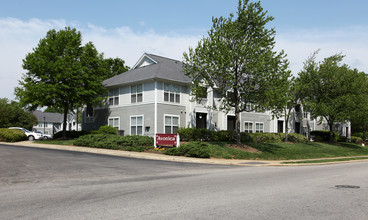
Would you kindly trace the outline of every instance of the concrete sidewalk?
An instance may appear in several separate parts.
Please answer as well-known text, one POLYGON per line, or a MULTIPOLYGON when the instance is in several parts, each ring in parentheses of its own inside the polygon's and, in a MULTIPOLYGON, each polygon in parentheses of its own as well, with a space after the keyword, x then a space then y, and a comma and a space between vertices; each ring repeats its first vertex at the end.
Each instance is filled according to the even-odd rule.
MULTIPOLYGON (((185 157, 181 156, 172 156, 163 154, 155 153, 138 152, 117 150, 94 148, 84 147, 63 145, 45 144, 36 143, 32 141, 24 141, 20 142, 13 143, 7 142, 0 142, 0 144, 7 145, 40 148, 82 152, 115 156, 139 158, 143 159, 160 160, 180 162, 196 163, 211 164, 228 165, 251 166, 302 166, 334 164, 364 161, 368 160, 363 160, 343 161, 323 163, 301 164, 283 164, 283 162, 289 162, 286 160, 248 160, 226 159, 220 159, 212 158, 208 159, 198 158, 185 157)), ((290 160, 288 161, 306 161, 307 159, 302 160, 290 160)), ((320 158, 323 159, 335 159, 333 158, 320 158)), ((309 159, 312 160, 319 160, 317 159, 309 159)))

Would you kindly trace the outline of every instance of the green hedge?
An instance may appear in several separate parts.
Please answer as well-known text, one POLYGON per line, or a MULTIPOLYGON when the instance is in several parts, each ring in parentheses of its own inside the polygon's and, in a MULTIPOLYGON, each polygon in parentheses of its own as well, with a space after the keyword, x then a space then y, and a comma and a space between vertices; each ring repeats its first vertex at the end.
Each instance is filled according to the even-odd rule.
POLYGON ((141 152, 142 151, 153 148, 154 143, 152 137, 144 136, 135 136, 137 135, 129 136, 122 136, 110 134, 88 134, 90 135, 85 135, 78 138, 78 139, 74 140, 73 144, 79 146, 83 146, 96 148, 115 149, 141 152))
MULTIPOLYGON (((74 139, 84 135, 91 134, 91 131, 78 131, 72 130, 74 131, 66 131, 66 138, 74 139)), ((58 132, 53 135, 53 139, 63 138, 62 137, 63 132, 61 131, 58 132)))
POLYGON ((117 134, 118 132, 117 128, 111 127, 113 126, 106 125, 105 126, 101 126, 98 130, 97 133, 104 134, 117 134))
POLYGON ((169 148, 163 152, 168 155, 179 156, 183 156, 201 158, 209 158, 210 156, 209 150, 209 146, 207 143, 203 142, 195 141, 197 142, 193 142, 186 144, 184 144, 178 147, 169 148))
MULTIPOLYGON (((309 141, 307 137, 303 135, 295 133, 291 133, 289 134, 288 135, 288 141, 295 143, 307 143, 309 141)), ((281 133, 280 135, 282 135, 283 139, 284 142, 285 140, 285 133, 281 133)))
MULTIPOLYGON (((180 128, 176 131, 179 133, 181 141, 197 141, 220 142, 236 142, 236 132, 233 130, 227 130, 215 131, 206 129, 186 128, 180 128)), ((247 133, 241 132, 241 142, 268 143, 282 142, 285 138, 285 133, 247 133)), ((293 134, 289 134, 289 141, 297 143, 303 143, 308 142, 308 138, 302 135, 298 134, 291 133, 293 134)))
POLYGON ((3 142, 15 142, 27 140, 27 137, 24 132, 20 130, 4 128, 0 128, 0 141, 3 142))
MULTIPOLYGON (((311 131, 310 134, 314 137, 314 141, 319 142, 326 142, 330 141, 330 136, 329 131, 321 130, 317 130, 315 131, 311 131)), ((337 142, 339 138, 339 136, 337 132, 333 132, 333 142, 337 142)))

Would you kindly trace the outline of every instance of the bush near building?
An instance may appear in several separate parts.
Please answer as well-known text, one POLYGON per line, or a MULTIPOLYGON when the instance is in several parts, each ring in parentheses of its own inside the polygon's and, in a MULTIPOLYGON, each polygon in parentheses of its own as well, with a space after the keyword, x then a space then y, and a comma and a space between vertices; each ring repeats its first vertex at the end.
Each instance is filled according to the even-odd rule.
POLYGON ((23 131, 19 130, 4 128, 0 128, 0 141, 3 142, 15 142, 27 140, 27 137, 23 131))

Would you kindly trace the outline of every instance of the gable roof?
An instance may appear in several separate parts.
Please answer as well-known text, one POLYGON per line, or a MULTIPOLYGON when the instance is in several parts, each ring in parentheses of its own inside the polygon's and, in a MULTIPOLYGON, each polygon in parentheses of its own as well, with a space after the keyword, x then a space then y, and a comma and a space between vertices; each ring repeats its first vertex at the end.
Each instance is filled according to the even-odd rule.
POLYGON ((143 54, 143 55, 134 67, 135 68, 123 73, 103 81, 103 85, 107 87, 112 87, 120 85, 129 84, 136 82, 153 79, 157 79, 166 80, 172 81, 180 83, 190 83, 191 79, 183 73, 183 65, 180 61, 167 58, 151 54, 143 54), (150 60, 152 62, 144 62, 145 58, 150 60))

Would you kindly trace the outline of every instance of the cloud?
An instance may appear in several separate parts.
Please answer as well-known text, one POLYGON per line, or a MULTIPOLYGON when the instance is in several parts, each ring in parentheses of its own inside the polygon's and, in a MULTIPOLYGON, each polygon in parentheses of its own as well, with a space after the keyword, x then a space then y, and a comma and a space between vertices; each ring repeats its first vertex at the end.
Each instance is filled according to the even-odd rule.
POLYGON ((358 26, 360 27, 346 27, 338 29, 302 29, 289 31, 278 33, 276 38, 277 46, 276 45, 277 50, 284 49, 288 56, 290 63, 290 67, 295 76, 303 67, 303 62, 315 51, 319 49, 321 50, 317 57, 318 61, 322 59, 338 53, 345 55, 343 62, 347 64, 352 68, 356 68, 361 71, 368 73, 368 45, 365 40, 368 39, 368 27, 358 26))
MULTIPOLYGON (((127 66, 132 67, 144 52, 151 53, 175 59, 182 60, 183 52, 196 45, 202 37, 197 31, 193 34, 189 32, 183 35, 175 32, 165 33, 157 33, 156 31, 145 26, 142 31, 135 31, 128 27, 122 27, 109 29, 91 24, 83 25, 76 22, 68 22, 64 20, 46 20, 32 19, 26 21, 14 18, 0 18, 0 97, 6 97, 10 99, 14 99, 14 90, 25 71, 22 68, 22 59, 37 46, 40 39, 45 37, 48 30, 53 29, 62 29, 66 26, 76 27, 82 34, 84 44, 89 41, 93 42, 99 52, 103 52, 106 57, 119 57, 126 61, 127 66)), ((343 61, 352 67, 368 73, 368 45, 365 43, 368 36, 368 27, 351 27, 331 30, 309 29, 288 30, 276 33, 276 50, 284 49, 287 54, 290 61, 290 67, 296 75, 301 69, 306 58, 315 50, 322 49, 318 58, 323 58, 341 52, 347 56, 343 61)), ((201 34, 206 34, 205 31, 201 34)))

